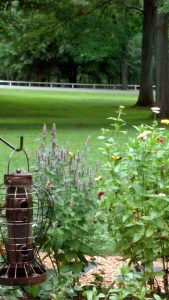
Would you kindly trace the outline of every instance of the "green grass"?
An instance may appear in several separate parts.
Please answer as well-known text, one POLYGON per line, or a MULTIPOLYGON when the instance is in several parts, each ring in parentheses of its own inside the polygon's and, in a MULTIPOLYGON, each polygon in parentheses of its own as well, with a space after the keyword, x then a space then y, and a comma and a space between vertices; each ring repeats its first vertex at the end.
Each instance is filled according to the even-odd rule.
MULTIPOLYGON (((32 164, 39 141, 42 126, 45 122, 50 130, 53 123, 56 123, 58 131, 58 140, 61 145, 65 145, 69 143, 73 152, 81 148, 87 136, 91 135, 91 160, 102 159, 102 156, 99 150, 99 142, 96 137, 101 133, 101 128, 108 127, 110 122, 107 118, 113 116, 119 105, 125 105, 126 109, 126 114, 124 118, 129 125, 135 125, 143 122, 148 122, 150 118, 150 111, 146 109, 138 108, 133 107, 137 99, 137 94, 131 94, 99 93, 72 92, 28 90, 0 89, 0 135, 15 145, 18 145, 19 137, 23 135, 25 147, 29 149, 32 164)), ((7 162, 10 151, 6 146, 0 143, 0 173, 3 174, 6 170, 7 162)), ((16 154, 16 164, 24 164, 23 157, 20 161, 20 154, 16 154)))
MULTIPOLYGON (((71 127, 75 128, 97 127, 101 125, 108 125, 107 117, 112 116, 116 107, 120 105, 124 105, 129 108, 135 104, 138 95, 133 94, 114 94, 92 93, 70 92, 39 91, 26 90, 4 90, 0 90, 0 115, 1 117, 0 122, 1 126, 16 129, 21 125, 27 129, 36 127, 44 123, 51 124, 54 122, 61 128, 66 128, 71 127)), ((139 116, 140 120, 140 113, 135 115, 136 110, 130 110, 130 119, 135 122, 139 116)), ((147 117, 146 111, 142 109, 142 118, 147 117)))

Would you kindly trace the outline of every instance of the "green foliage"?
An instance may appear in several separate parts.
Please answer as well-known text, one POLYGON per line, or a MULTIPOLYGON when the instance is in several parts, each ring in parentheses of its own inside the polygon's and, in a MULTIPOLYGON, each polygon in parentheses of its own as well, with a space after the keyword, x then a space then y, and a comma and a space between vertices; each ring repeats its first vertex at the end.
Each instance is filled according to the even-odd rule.
POLYGON ((163 2, 162 0, 160 4, 160 1, 158 4, 160 8, 159 9, 160 12, 163 13, 168 13, 169 11, 169 1, 167 0, 163 0, 163 2))
POLYGON ((121 279, 115 278, 116 282, 118 281, 117 287, 110 288, 108 291, 109 298, 107 299, 115 300, 119 300, 128 299, 127 296, 130 299, 145 300, 157 299, 155 300, 165 299, 155 294, 151 296, 149 289, 147 288, 142 280, 142 275, 138 272, 133 272, 129 266, 124 264, 120 270, 120 273, 121 279))
POLYGON ((75 153, 68 148, 64 149, 58 146, 56 135, 56 129, 53 125, 52 134, 52 138, 50 143, 47 142, 47 129, 44 125, 43 132, 43 142, 37 152, 36 159, 37 164, 36 165, 37 180, 42 184, 47 186, 52 196, 53 202, 52 223, 48 231, 47 240, 43 249, 53 257, 52 261, 57 267, 57 271, 67 273, 76 274, 77 278, 87 263, 85 256, 85 254, 92 254, 93 251, 92 238, 95 232, 95 214, 97 207, 97 193, 94 187, 95 182, 94 180, 95 174, 98 170, 97 165, 94 173, 92 169, 86 165, 86 157, 88 145, 88 141, 86 141, 85 147, 83 152, 78 151, 75 153))
POLYGON ((89 300, 97 300, 104 297, 106 295, 102 293, 100 293, 98 292, 95 286, 94 286, 92 290, 88 290, 83 292, 82 295, 85 296, 86 299, 89 300))
MULTIPOLYGON (((12 1, 0 7, 1 25, 0 35, 1 39, 0 44, 0 58, 1 62, 0 71, 0 75, 6 78, 22 80, 51 81, 63 81, 76 82, 76 80, 86 82, 121 82, 121 62, 126 58, 129 69, 129 74, 131 82, 139 76, 138 66, 131 68, 129 63, 138 60, 138 55, 132 51, 129 45, 133 39, 141 30, 140 25, 141 15, 132 10, 126 10, 117 5, 111 6, 103 12, 101 7, 96 10, 96 7, 87 1, 49 1, 45 0, 41 3, 38 1, 22 1, 12 1)), ((135 48, 140 49, 140 44, 136 43, 135 48)))
POLYGON ((169 135, 168 130, 159 126, 155 119, 151 126, 146 125, 134 126, 138 134, 133 138, 128 137, 128 140, 122 146, 119 142, 119 135, 127 133, 123 129, 125 124, 121 117, 124 107, 120 107, 117 118, 110 118, 114 121, 111 125, 115 131, 115 137, 111 136, 111 131, 106 130, 101 138, 104 142, 104 153, 107 158, 106 170, 109 172, 109 178, 102 188, 104 191, 104 196, 100 204, 100 208, 102 212, 102 218, 106 218, 109 226, 109 230, 116 245, 116 251, 123 256, 124 259, 128 259, 128 264, 135 266, 136 270, 142 272, 142 280, 149 285, 151 290, 161 290, 155 281, 155 276, 163 276, 163 287, 167 295, 168 292, 168 283, 166 280, 168 269, 169 232, 168 223, 169 211, 168 207, 169 197, 169 178, 168 180, 169 164, 169 135), (161 265, 160 271, 155 271, 154 264, 158 260, 161 265))
POLYGON ((122 300, 126 299, 133 300, 151 300, 155 299, 158 300, 162 300, 162 299, 166 300, 168 298, 164 298, 164 294, 162 297, 156 294, 151 292, 147 286, 146 287, 142 277, 142 274, 133 269, 126 264, 121 267, 121 268, 118 276, 114 277, 110 287, 105 287, 102 281, 99 286, 95 283, 94 283, 88 286, 81 286, 81 290, 85 290, 81 294, 88 300, 108 299, 111 300, 122 300))
POLYGON ((37 298, 43 300, 49 300, 47 299, 56 300, 68 300, 73 299, 75 298, 73 297, 77 295, 76 291, 73 286, 74 284, 74 276, 67 273, 61 271, 56 277, 56 275, 54 270, 48 270, 48 277, 46 281, 39 285, 27 286, 24 287, 24 291, 29 295, 30 295, 35 298, 37 298))
POLYGON ((0 284, 0 299, 3 300, 16 300, 19 298, 17 297, 22 297, 23 295, 22 290, 21 292, 20 288, 8 286, 1 286, 0 284))

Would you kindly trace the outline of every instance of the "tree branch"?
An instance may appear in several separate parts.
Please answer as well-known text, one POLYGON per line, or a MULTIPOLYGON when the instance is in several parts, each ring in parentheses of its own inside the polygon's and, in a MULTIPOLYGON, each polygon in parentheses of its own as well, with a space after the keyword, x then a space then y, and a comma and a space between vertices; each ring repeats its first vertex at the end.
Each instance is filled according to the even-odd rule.
POLYGON ((135 10, 141 13, 143 13, 143 9, 138 8, 140 7, 132 6, 128 5, 122 1, 106 0, 99 0, 97 6, 96 4, 96 8, 103 8, 104 11, 107 7, 108 7, 115 4, 122 6, 128 10, 135 10))

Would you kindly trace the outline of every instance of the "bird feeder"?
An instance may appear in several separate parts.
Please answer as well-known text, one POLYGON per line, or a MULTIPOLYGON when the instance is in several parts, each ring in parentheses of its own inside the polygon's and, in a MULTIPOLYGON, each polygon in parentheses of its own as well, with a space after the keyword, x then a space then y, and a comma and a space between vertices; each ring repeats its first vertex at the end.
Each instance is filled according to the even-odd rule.
POLYGON ((49 226, 51 205, 50 196, 47 190, 43 187, 32 183, 32 175, 29 171, 29 160, 26 152, 23 148, 23 139, 21 136, 20 141, 20 147, 16 148, 0 137, 0 140, 13 149, 8 164, 8 172, 4 176, 4 183, 0 188, 0 268, 0 285, 29 285, 38 284, 46 280, 47 275, 46 270, 40 259, 40 250, 43 244, 47 230, 49 226), (25 172, 18 169, 13 173, 10 173, 10 161, 15 151, 23 151, 26 157, 28 170, 25 172))

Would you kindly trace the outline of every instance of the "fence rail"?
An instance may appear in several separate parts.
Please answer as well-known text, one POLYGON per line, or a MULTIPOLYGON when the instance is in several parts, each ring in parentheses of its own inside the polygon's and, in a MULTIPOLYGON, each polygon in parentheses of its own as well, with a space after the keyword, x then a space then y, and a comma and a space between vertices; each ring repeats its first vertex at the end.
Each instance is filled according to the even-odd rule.
MULTIPOLYGON (((7 86, 11 87, 14 86, 33 87, 39 87, 58 88, 72 88, 72 89, 76 88, 80 88, 99 89, 109 89, 118 90, 122 89, 122 84, 104 84, 86 83, 72 83, 54 82, 36 82, 20 81, 16 81, 0 80, 0 86, 7 86)), ((132 90, 136 91, 139 90, 140 86, 141 85, 127 85, 127 89, 125 90, 132 90)), ((153 89, 155 89, 155 86, 153 86, 153 89)))

